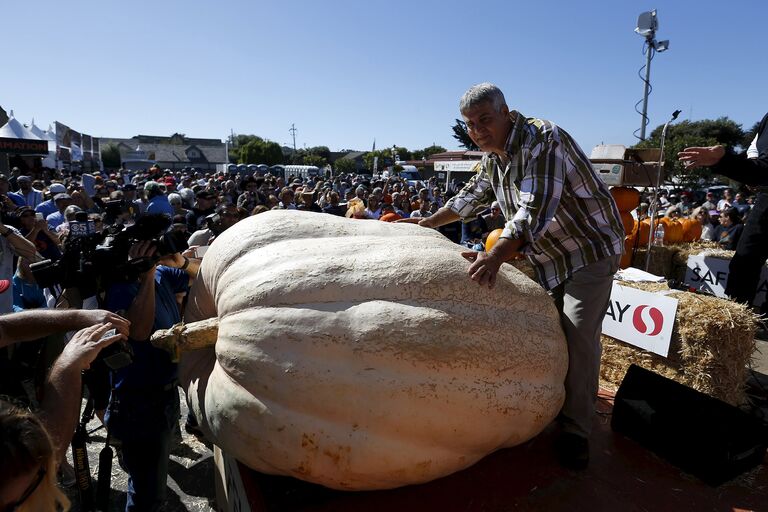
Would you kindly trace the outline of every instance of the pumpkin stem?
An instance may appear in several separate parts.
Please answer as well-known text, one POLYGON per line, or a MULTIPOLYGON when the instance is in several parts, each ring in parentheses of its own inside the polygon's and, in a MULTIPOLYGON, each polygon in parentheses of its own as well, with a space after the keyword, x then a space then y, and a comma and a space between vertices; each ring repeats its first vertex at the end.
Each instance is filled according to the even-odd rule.
POLYGON ((218 333, 219 319, 215 317, 208 319, 185 324, 184 322, 176 324, 169 329, 161 329, 152 334, 151 339, 151 343, 157 348, 163 349, 170 353, 174 361, 178 361, 181 352, 189 351, 213 346, 215 345, 218 333))

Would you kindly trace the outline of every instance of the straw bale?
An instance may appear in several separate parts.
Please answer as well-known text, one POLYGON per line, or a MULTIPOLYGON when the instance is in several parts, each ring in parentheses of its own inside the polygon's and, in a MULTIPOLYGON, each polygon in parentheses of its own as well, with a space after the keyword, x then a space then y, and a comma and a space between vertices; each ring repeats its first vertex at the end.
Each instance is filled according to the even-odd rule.
POLYGON ((679 250, 678 245, 665 245, 663 246, 651 246, 651 256, 647 270, 645 268, 647 253, 647 247, 640 247, 634 253, 631 266, 645 270, 655 275, 662 276, 669 279, 672 275, 673 261, 673 257, 679 250))
MULTIPOLYGON (((681 291, 674 291, 669 295, 678 299, 678 307, 668 359, 602 335, 603 347, 601 374, 601 385, 614 390, 618 388, 629 366, 633 363, 672 379, 685 385, 733 405, 741 405, 745 400, 745 388, 748 375, 747 366, 750 362, 755 349, 754 337, 757 317, 750 309, 741 304, 711 296, 681 291)), ((658 291, 667 287, 663 284, 653 283, 621 283, 648 291, 658 291)))

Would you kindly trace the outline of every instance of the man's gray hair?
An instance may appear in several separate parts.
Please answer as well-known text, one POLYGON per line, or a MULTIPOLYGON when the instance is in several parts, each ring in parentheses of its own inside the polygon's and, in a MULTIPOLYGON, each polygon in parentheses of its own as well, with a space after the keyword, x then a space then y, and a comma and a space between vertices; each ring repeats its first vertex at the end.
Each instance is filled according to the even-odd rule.
POLYGON ((495 85, 488 82, 479 84, 475 85, 465 92, 460 101, 460 112, 464 113, 482 103, 490 102, 494 109, 499 112, 501 111, 503 106, 507 105, 502 91, 495 85))

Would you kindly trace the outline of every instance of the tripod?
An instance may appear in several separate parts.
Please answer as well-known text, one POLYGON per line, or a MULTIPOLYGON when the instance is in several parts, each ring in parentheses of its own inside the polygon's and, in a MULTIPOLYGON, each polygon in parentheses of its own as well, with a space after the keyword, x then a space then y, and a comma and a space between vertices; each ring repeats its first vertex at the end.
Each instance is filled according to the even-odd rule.
MULTIPOLYGON (((106 437, 105 444, 99 454, 98 477, 95 493, 90 471, 87 448, 89 433, 86 426, 94 417, 95 413, 93 396, 90 392, 86 404, 71 443, 76 480, 81 502, 81 508, 85 512, 107 511, 109 507, 113 453, 111 445, 112 438, 109 426, 106 423, 106 437)), ((115 398, 114 385, 112 385, 108 407, 110 415, 116 413, 119 401, 115 398)), ((112 383, 115 378, 111 378, 112 383)))

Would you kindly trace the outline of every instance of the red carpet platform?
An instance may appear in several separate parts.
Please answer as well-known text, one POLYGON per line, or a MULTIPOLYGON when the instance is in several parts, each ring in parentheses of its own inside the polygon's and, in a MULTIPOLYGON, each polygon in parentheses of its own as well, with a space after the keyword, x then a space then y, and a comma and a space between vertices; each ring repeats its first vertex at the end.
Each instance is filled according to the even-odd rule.
POLYGON ((578 472, 563 469, 556 461, 553 448, 554 430, 550 428, 526 444, 494 453, 471 468, 427 484, 386 491, 348 493, 334 491, 288 478, 264 475, 244 469, 241 473, 252 509, 259 512, 291 511, 336 512, 415 511, 468 512, 545 511, 549 512, 602 511, 768 511, 768 459, 764 458, 761 465, 718 487, 712 487, 683 472, 631 440, 614 433, 610 428, 613 394, 601 392, 591 445, 591 462, 588 469, 578 472))

